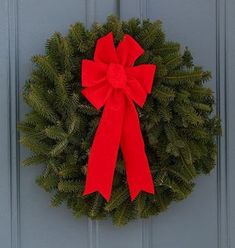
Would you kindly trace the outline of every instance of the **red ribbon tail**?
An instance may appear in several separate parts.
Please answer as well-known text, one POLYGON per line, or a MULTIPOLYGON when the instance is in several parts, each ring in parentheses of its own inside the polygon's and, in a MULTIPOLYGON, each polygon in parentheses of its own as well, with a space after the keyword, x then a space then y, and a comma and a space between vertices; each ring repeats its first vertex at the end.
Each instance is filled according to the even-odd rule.
POLYGON ((110 191, 106 189, 108 188, 104 188, 96 186, 96 187, 91 185, 87 180, 86 183, 85 189, 83 193, 83 195, 88 195, 93 193, 96 192, 100 193, 106 201, 109 201, 110 200, 111 192, 108 192, 110 191))
POLYGON ((144 143, 139 121, 138 114, 135 107, 133 103, 128 99, 125 109, 125 113, 123 122, 123 126, 121 140, 121 147, 125 163, 127 178, 128 183, 130 191, 131 198, 132 202, 142 190, 149 193, 154 194, 155 191, 152 177, 147 157, 145 151, 144 143))
POLYGON ((120 143, 122 126, 124 113, 124 97, 122 93, 118 91, 114 91, 107 101, 105 105, 101 119, 95 135, 94 139, 89 156, 88 163, 88 167, 85 187, 84 194, 85 195, 98 191, 107 201, 110 199, 113 179, 116 163, 119 146, 120 143))

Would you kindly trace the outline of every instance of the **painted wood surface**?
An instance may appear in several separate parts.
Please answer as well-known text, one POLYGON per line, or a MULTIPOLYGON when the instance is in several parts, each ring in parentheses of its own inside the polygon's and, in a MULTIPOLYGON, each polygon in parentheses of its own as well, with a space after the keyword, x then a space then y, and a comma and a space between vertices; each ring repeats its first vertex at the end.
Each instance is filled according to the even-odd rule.
POLYGON ((0 76, 1 80, 0 103, 0 161, 1 165, 0 182, 0 248, 81 248, 190 248, 235 248, 235 165, 235 99, 233 95, 235 91, 234 77, 235 67, 235 0, 229 0, 95 0, 0 0, 0 76), (133 222, 122 228, 113 227, 110 220, 98 222, 89 220, 85 217, 79 220, 74 219, 71 213, 65 207, 51 208, 49 196, 34 183, 35 176, 40 173, 40 167, 23 168, 21 162, 29 152, 18 144, 19 135, 16 131, 16 122, 23 117, 27 109, 21 98, 21 94, 25 79, 29 76, 32 66, 30 59, 33 54, 43 53, 45 41, 54 31, 59 31, 65 34, 70 24, 79 21, 84 22, 88 27, 95 21, 103 22, 109 14, 119 15, 123 20, 133 17, 156 19, 161 19, 169 40, 179 41, 182 45, 182 50, 186 46, 190 47, 197 62, 212 71, 213 77, 210 84, 216 95, 216 110, 223 120, 223 135, 218 141, 218 151, 217 169, 209 176, 203 176, 199 178, 193 194, 183 202, 172 204, 168 211, 157 217, 133 222))

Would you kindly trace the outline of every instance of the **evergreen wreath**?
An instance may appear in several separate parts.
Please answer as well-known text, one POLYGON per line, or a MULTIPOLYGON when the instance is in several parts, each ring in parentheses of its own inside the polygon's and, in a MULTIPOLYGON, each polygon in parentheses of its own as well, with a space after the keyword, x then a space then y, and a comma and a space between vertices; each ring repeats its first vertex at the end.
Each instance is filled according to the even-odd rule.
POLYGON ((216 157, 216 136, 220 134, 220 120, 211 114, 213 110, 214 100, 213 92, 203 84, 211 78, 210 72, 204 70, 199 66, 195 66, 190 51, 186 48, 182 56, 179 43, 166 41, 160 21, 153 21, 145 20, 141 23, 138 19, 123 21, 111 16, 104 25, 96 23, 88 30, 80 23, 71 26, 67 36, 62 36, 59 32, 53 34, 47 42, 45 55, 37 55, 33 57, 34 68, 30 78, 26 83, 23 93, 24 100, 31 110, 19 125, 19 129, 24 133, 20 141, 32 151, 32 155, 23 161, 26 166, 36 164, 44 167, 41 175, 37 177, 37 183, 48 192, 52 194, 52 206, 58 206, 65 202, 77 218, 84 214, 93 219, 101 219, 111 215, 114 225, 123 225, 133 219, 140 218, 146 218, 164 211, 172 201, 178 201, 184 199, 192 192, 195 178, 201 174, 207 174, 214 168, 216 157), (114 35, 116 45, 122 38, 124 33, 129 34, 144 48, 145 52, 135 64, 151 63, 157 65, 158 70, 155 76, 152 92, 148 97, 142 110, 137 107, 147 154, 157 194, 153 195, 141 192, 135 200, 131 203, 121 152, 119 155, 115 173, 111 199, 107 203, 99 193, 83 196, 86 175, 88 154, 102 111, 97 111, 85 98, 81 93, 81 59, 92 59, 97 39, 111 31, 114 35))

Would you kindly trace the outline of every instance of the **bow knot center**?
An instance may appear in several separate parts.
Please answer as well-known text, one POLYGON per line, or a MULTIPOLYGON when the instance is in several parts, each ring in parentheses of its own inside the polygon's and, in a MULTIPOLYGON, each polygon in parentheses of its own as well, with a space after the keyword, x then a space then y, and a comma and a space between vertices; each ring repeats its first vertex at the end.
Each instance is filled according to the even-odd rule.
POLYGON ((125 71, 122 65, 113 63, 111 63, 108 68, 107 75, 108 82, 112 85, 113 88, 124 88, 124 87, 126 84, 126 80, 127 80, 125 71))

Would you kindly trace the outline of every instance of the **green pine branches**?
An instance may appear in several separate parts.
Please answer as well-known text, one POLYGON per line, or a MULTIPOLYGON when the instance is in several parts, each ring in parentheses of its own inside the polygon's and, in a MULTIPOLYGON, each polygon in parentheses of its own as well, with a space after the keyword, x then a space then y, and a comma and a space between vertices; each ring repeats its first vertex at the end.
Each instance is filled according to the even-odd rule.
POLYGON ((214 168, 216 155, 216 136, 220 134, 220 120, 213 116, 214 97, 212 91, 204 85, 211 77, 210 73, 195 65, 190 51, 186 48, 184 54, 180 54, 180 45, 175 42, 166 41, 160 21, 152 22, 145 19, 142 24, 138 19, 132 19, 124 22, 110 16, 105 24, 94 24, 89 31, 80 23, 71 26, 68 35, 64 37, 60 33, 56 33, 47 41, 45 55, 37 55, 33 57, 34 69, 30 78, 26 83, 23 95, 26 103, 32 108, 18 127, 22 132, 21 143, 26 146, 32 151, 32 155, 24 161, 24 165, 44 165, 44 171, 37 179, 37 183, 52 195, 51 206, 58 206, 64 202, 73 212, 76 217, 86 215, 93 219, 101 219, 108 216, 112 217, 114 224, 123 225, 136 218, 144 218, 164 212, 171 202, 184 199, 192 192, 195 178, 202 173, 208 173, 214 168), (141 44, 145 51, 144 55, 139 58, 136 64, 153 63, 157 65, 157 70, 152 91, 143 108, 138 110, 147 153, 157 194, 153 195, 142 193, 131 203, 126 179, 124 163, 120 154, 115 175, 111 200, 108 203, 97 193, 83 197, 86 174, 88 154, 102 111, 96 111, 85 99, 81 94, 81 61, 85 58, 92 59, 97 39, 111 31, 114 33, 116 44, 122 39, 124 33, 128 33, 141 44))

